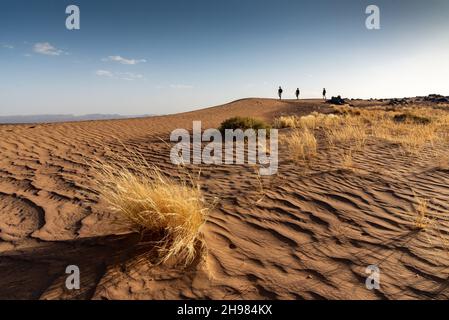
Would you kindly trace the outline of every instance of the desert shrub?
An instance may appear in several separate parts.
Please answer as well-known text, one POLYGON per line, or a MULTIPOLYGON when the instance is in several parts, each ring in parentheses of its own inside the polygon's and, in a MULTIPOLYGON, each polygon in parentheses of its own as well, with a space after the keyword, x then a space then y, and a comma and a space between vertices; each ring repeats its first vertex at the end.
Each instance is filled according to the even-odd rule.
POLYGON ((394 116, 393 119, 394 122, 401 123, 407 122, 417 124, 426 125, 431 123, 431 119, 427 117, 417 115, 410 113, 402 113, 394 116))
POLYGON ((261 120, 249 117, 233 117, 222 122, 219 128, 220 132, 224 134, 226 129, 230 129, 234 130, 239 129, 243 130, 252 129, 256 131, 262 129, 266 130, 268 136, 272 127, 267 124, 261 120))

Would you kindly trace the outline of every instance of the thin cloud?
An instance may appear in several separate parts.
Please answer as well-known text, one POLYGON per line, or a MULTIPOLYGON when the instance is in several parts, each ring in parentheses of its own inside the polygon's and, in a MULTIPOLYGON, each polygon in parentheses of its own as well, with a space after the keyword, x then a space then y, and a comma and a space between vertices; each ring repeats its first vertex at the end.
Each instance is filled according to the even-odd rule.
POLYGON ((121 64, 128 65, 135 65, 140 63, 144 63, 147 61, 144 59, 129 59, 116 55, 118 56, 110 56, 106 58, 103 58, 102 61, 108 62, 117 62, 121 64))
POLYGON ((144 76, 141 74, 129 72, 113 72, 106 70, 96 70, 95 74, 100 77, 105 77, 123 80, 130 81, 139 80, 143 80, 144 76))
POLYGON ((36 43, 33 48, 33 51, 40 54, 52 56, 58 56, 65 52, 61 51, 63 50, 58 49, 49 43, 48 42, 45 42, 41 43, 36 43))
POLYGON ((1 47, 7 49, 14 49, 15 47, 13 45, 7 44, 1 44, 1 47))
POLYGON ((98 70, 94 73, 98 76, 103 77, 112 77, 114 76, 112 72, 105 70, 98 70))

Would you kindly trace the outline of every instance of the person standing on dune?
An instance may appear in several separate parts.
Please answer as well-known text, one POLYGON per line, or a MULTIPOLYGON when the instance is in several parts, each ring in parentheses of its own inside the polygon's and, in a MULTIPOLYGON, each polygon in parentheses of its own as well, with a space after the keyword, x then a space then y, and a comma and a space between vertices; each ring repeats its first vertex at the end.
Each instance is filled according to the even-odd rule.
POLYGON ((297 88, 295 93, 297 101, 299 98, 300 92, 299 88, 297 88))
POLYGON ((323 88, 323 99, 326 100, 326 96, 327 92, 325 88, 323 88))
POLYGON ((282 100, 282 96, 283 90, 280 85, 278 91, 279 100, 282 100))

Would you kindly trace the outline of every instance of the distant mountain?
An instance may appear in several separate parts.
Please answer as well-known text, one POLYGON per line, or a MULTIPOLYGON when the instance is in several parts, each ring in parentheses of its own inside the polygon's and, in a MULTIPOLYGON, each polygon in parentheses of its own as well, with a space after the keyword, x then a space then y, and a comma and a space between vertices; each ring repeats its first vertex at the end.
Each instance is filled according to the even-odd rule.
POLYGON ((144 115, 130 116, 115 114, 94 114, 82 115, 78 116, 69 114, 51 114, 47 115, 36 115, 14 116, 0 116, 0 124, 18 124, 41 123, 46 123, 67 122, 78 121, 101 120, 120 119, 133 118, 148 117, 154 115, 144 115))

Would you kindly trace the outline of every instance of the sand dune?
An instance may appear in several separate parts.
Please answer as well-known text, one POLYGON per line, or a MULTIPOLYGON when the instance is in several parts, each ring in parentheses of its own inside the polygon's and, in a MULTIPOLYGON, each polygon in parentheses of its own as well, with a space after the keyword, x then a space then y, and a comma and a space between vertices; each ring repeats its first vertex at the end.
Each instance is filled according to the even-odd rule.
MULTIPOLYGON (((150 162, 157 165, 167 172, 177 172, 169 157, 169 146, 160 139, 168 141, 169 133, 176 128, 191 128, 193 120, 203 120, 203 128, 216 128, 223 120, 235 116, 257 117, 271 122, 275 117, 286 114, 306 115, 314 111, 330 113, 330 106, 317 100, 283 101, 264 99, 244 99, 225 105, 182 114, 147 118, 50 124, 0 126, 0 274, 0 298, 9 299, 338 299, 448 299, 449 249, 446 244, 449 233, 449 169, 439 161, 449 154, 446 143, 424 151, 418 157, 411 157, 382 143, 369 143, 362 153, 355 155, 356 170, 342 169, 336 157, 331 151, 321 153, 313 167, 306 169, 292 163, 283 156, 289 152, 281 143, 279 175, 259 179, 253 167, 244 165, 202 166, 201 183, 206 197, 220 199, 203 230, 208 249, 206 260, 182 271, 168 265, 152 267, 145 261, 145 253, 151 249, 134 234, 113 223, 116 219, 94 188, 95 177, 87 164, 96 157, 103 159, 114 153, 123 153, 125 147, 138 151, 150 162), (429 207, 439 226, 437 230, 419 232, 412 228, 415 197, 430 198, 429 207), (69 291, 65 289, 65 266, 75 264, 80 267, 82 280, 81 290, 69 291), (377 264, 381 270, 381 289, 372 291, 365 288, 366 266, 377 264)), ((380 102, 354 101, 356 105, 364 107, 380 102)))

